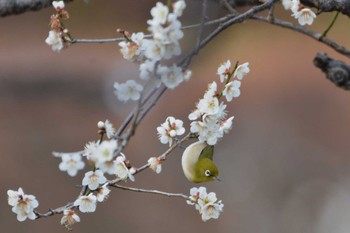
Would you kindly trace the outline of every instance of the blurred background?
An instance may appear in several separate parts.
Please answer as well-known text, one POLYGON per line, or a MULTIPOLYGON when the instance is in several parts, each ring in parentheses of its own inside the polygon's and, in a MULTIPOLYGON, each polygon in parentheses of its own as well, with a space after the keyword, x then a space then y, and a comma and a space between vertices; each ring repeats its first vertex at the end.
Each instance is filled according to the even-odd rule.
MULTIPOLYGON (((125 152, 135 166, 143 165, 149 157, 159 155, 168 148, 157 140, 156 127, 170 115, 183 119, 188 131, 189 123, 187 117, 207 87, 207 83, 217 80, 216 69, 224 60, 250 62, 251 73, 242 81, 241 96, 233 101, 229 107, 229 114, 235 116, 232 131, 216 146, 215 159, 220 169, 222 181, 204 184, 209 191, 214 191, 224 204, 224 211, 218 220, 202 221, 197 211, 180 199, 113 189, 107 202, 99 204, 94 214, 79 214, 82 222, 73 226, 74 232, 95 232, 99 230, 106 232, 210 232, 269 233, 273 232, 334 233, 348 232, 350 228, 350 171, 349 136, 350 102, 349 93, 336 87, 313 65, 312 61, 317 52, 325 52, 334 57, 349 61, 327 47, 311 39, 288 30, 253 21, 249 21, 227 29, 196 56, 189 68, 194 72, 191 81, 167 92, 143 121, 125 152)), ((98 138, 96 125, 99 120, 109 119, 117 128, 135 103, 119 103, 113 93, 113 82, 138 78, 138 66, 122 59, 117 44, 76 44, 56 54, 44 43, 49 31, 48 21, 54 9, 48 9, 0 19, 0 178, 0 227, 3 232, 66 232, 59 222, 62 216, 19 223, 7 203, 7 190, 22 187, 26 193, 35 195, 40 203, 38 210, 43 212, 74 200, 79 192, 75 185, 80 184, 84 171, 72 178, 58 170, 59 159, 52 157, 52 151, 79 151, 87 142, 98 138)), ((65 23, 75 38, 117 38, 116 28, 122 28, 131 32, 146 31, 146 20, 150 18, 150 10, 156 1, 87 1, 77 0, 66 6, 71 18, 65 23)), ((164 164, 162 173, 158 175, 151 171, 146 171, 136 177, 136 183, 126 182, 131 186, 188 194, 191 187, 198 186, 187 181, 181 170, 181 149, 177 149, 164 164)), ((350 49, 349 19, 341 15, 328 37, 350 49)), ((186 26, 200 21, 201 0, 189 1, 182 23, 186 26)), ((335 13, 327 13, 317 18, 311 29, 321 32, 326 28, 335 13)), ((192 47, 196 39, 196 30, 187 30, 182 45, 186 52, 192 47)), ((213 0, 207 14, 211 20, 225 14, 213 0)), ((276 9, 276 16, 297 23, 279 4, 276 9)))

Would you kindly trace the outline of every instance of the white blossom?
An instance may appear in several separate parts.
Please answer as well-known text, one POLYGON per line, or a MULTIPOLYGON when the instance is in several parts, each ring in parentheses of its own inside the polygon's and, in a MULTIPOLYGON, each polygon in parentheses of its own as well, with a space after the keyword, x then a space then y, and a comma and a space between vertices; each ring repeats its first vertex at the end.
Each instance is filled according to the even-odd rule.
POLYGON ((78 206, 80 211, 84 213, 94 212, 96 209, 96 196, 91 193, 88 196, 84 195, 79 197, 74 203, 74 206, 78 206))
POLYGON ((234 73, 234 77, 235 77, 240 80, 242 80, 245 75, 250 72, 249 64, 247 61, 246 63, 239 65, 236 69, 234 73))
POLYGON ((97 194, 96 192, 97 200, 98 202, 102 202, 107 199, 110 192, 110 189, 106 186, 108 186, 108 183, 105 183, 103 186, 97 189, 97 194))
POLYGON ((224 206, 221 201, 218 201, 218 200, 215 193, 213 192, 207 193, 206 189, 207 188, 203 187, 196 188, 195 187, 190 190, 190 195, 188 201, 187 199, 187 204, 196 206, 194 207, 197 209, 202 216, 202 221, 206 221, 210 219, 217 219, 222 211, 224 206))
POLYGON ((8 204, 13 207, 12 208, 12 212, 16 214, 17 214, 17 220, 22 222, 26 220, 27 218, 32 220, 36 219, 36 214, 34 213, 34 209, 38 207, 39 203, 34 195, 28 195, 23 192, 22 188, 19 188, 18 191, 9 190, 7 191, 8 197, 8 204))
POLYGON ((115 152, 118 146, 117 141, 115 140, 111 140, 107 141, 103 141, 100 145, 98 145, 95 152, 92 157, 92 159, 95 163, 98 167, 100 163, 104 163, 104 162, 113 160, 114 156, 114 152, 115 152))
POLYGON ((152 20, 148 20, 148 24, 150 25, 154 25, 165 24, 168 16, 169 10, 167 6, 160 2, 157 2, 155 8, 154 6, 151 10, 151 14, 153 18, 152 20))
POLYGON ((237 80, 235 80, 230 82, 225 85, 225 89, 223 91, 223 96, 225 96, 227 101, 230 102, 235 97, 239 97, 240 93, 240 89, 241 82, 237 80))
POLYGON ((65 6, 64 1, 53 1, 52 4, 56 11, 60 11, 59 10, 64 8, 65 6))
POLYGON ((141 96, 141 92, 143 91, 143 86, 137 83, 137 82, 133 80, 129 80, 124 83, 118 84, 120 83, 116 82, 114 84, 115 91, 114 92, 119 100, 122 101, 126 102, 127 101, 130 99, 136 101, 134 100, 138 100, 141 96))
POLYGON ((220 108, 219 107, 219 101, 217 97, 211 96, 207 96, 207 97, 200 100, 197 105, 198 110, 203 114, 208 114, 212 115, 217 114, 220 108))
POLYGON ((74 223, 79 222, 80 222, 80 217, 76 214, 74 210, 67 209, 63 211, 63 217, 61 219, 61 225, 64 225, 67 229, 71 229, 71 227, 74 223))
POLYGON ((217 70, 217 73, 220 77, 221 84, 222 83, 228 79, 231 71, 230 72, 231 68, 231 62, 232 61, 228 60, 227 61, 219 66, 217 70))
POLYGON ((168 142, 171 147, 173 140, 174 137, 183 135, 185 133, 185 129, 183 126, 183 121, 182 121, 171 116, 170 116, 166 118, 165 122, 160 125, 162 126, 157 127, 158 137, 162 144, 167 144, 168 142))
POLYGON ((223 210, 224 205, 220 202, 217 202, 215 203, 210 202, 201 207, 202 215, 202 219, 204 222, 210 219, 218 219, 220 215, 223 210))
POLYGON ((125 162, 125 156, 118 156, 116 160, 115 171, 115 175, 119 178, 123 180, 130 179, 131 181, 135 181, 135 179, 133 175, 129 169, 126 166, 124 160, 125 162))
POLYGON ((200 199, 204 199, 207 195, 207 192, 205 187, 200 187, 198 188, 194 187, 190 189, 190 193, 189 200, 185 201, 190 205, 195 205, 196 210, 200 210, 201 206, 198 204, 198 200, 200 199))
POLYGON ((103 173, 106 173, 110 175, 114 175, 115 173, 115 164, 116 166, 115 160, 110 160, 112 161, 107 161, 100 163, 96 164, 96 168, 100 169, 103 173))
POLYGON ((157 72, 157 74, 159 74, 161 78, 162 83, 168 88, 173 89, 178 86, 178 85, 184 81, 184 75, 181 67, 179 67, 175 65, 174 65, 170 67, 159 66, 157 72))
POLYGON ((96 190, 99 186, 101 184, 105 183, 107 180, 105 176, 104 176, 102 171, 98 170, 94 171, 90 171, 86 173, 82 181, 82 185, 87 186, 91 190, 96 190))
POLYGON ((173 9, 174 15, 175 13, 178 17, 182 16, 183 12, 184 8, 185 10, 186 4, 184 0, 178 0, 180 1, 176 1, 173 5, 173 9))
POLYGON ((201 117, 201 111, 200 113, 199 109, 196 108, 195 110, 190 113, 188 117, 190 121, 191 120, 196 120, 201 117))
POLYGON ((137 33, 133 33, 131 36, 130 41, 123 41, 118 44, 121 48, 120 51, 122 54, 124 59, 134 62, 135 61, 142 61, 144 58, 144 49, 143 47, 144 35, 141 31, 137 33))
POLYGON ((18 204, 18 203, 22 198, 25 195, 22 188, 19 188, 18 191, 9 190, 7 191, 8 199, 8 203, 10 206, 14 206, 18 204))
POLYGON ((298 19, 298 23, 301 25, 306 25, 304 24, 311 25, 316 17, 316 14, 314 12, 307 8, 305 8, 299 11, 294 12, 293 16, 297 19, 298 19))
POLYGON ((300 1, 298 0, 282 0, 282 4, 285 10, 292 10, 290 11, 294 12, 298 11, 300 5, 300 1))
POLYGON ((45 41, 50 47, 51 45, 51 49, 56 52, 60 52, 64 47, 64 45, 61 34, 60 32, 57 32, 53 30, 51 30, 50 32, 49 30, 49 35, 46 39, 45 41))
POLYGON ((61 157, 62 161, 59 165, 59 169, 62 171, 66 171, 68 174, 68 175, 73 177, 74 176, 78 173, 78 171, 83 169, 85 167, 85 163, 83 162, 80 154, 76 153, 68 154, 70 153, 63 153, 61 157))
POLYGON ((115 128, 114 128, 112 123, 107 119, 104 123, 105 127, 106 135, 108 139, 109 137, 109 139, 113 137, 115 133, 115 128))
POLYGON ((158 61, 162 59, 163 58, 166 51, 165 50, 165 46, 159 43, 157 43, 153 40, 145 40, 144 42, 145 52, 145 56, 150 60, 154 61, 158 61))
POLYGON ((161 172, 162 168, 160 159, 156 157, 151 157, 148 161, 149 167, 158 174, 161 172))
POLYGON ((154 75, 155 61, 151 60, 146 60, 144 63, 140 64, 140 79, 144 80, 148 80, 153 77, 154 77, 154 75))
POLYGON ((97 149, 99 145, 99 143, 95 141, 90 141, 92 142, 88 142, 84 147, 83 157, 84 156, 86 156, 88 160, 94 161, 98 160, 95 157, 97 149))
POLYGON ((229 118, 220 122, 220 131, 222 131, 224 133, 228 133, 228 132, 232 127, 232 122, 234 118, 233 116, 229 118))

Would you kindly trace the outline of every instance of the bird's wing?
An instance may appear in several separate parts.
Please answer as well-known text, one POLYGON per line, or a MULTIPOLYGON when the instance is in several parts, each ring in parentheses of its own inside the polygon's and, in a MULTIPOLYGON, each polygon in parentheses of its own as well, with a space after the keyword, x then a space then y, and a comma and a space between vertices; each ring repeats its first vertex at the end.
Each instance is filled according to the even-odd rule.
POLYGON ((210 145, 207 145, 201 152, 199 158, 200 159, 207 158, 211 160, 213 160, 214 146, 210 145))

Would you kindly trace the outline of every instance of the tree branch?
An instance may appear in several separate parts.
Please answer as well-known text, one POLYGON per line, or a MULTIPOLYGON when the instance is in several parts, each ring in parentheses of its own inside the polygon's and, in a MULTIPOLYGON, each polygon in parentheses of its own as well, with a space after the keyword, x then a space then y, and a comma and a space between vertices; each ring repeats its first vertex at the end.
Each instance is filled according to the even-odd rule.
POLYGON ((350 65, 347 64, 342 61, 333 59, 327 56, 327 54, 317 54, 315 58, 314 57, 314 62, 315 66, 319 68, 325 73, 327 78, 337 86, 342 88, 346 90, 350 90, 350 65))
POLYGON ((348 0, 335 0, 337 1, 329 0, 301 0, 301 3, 306 6, 317 8, 319 12, 328 12, 337 11, 349 16, 350 16, 350 1, 348 0))
MULTIPOLYGON (((19 14, 29 11, 37 11, 52 5, 52 0, 29 0, 31 1, 25 0, 0 0, 0 16, 2 17, 19 14)), ((74 0, 72 0, 63 0, 66 2, 70 2, 74 0)))
POLYGON ((129 191, 145 193, 161 195, 169 197, 180 197, 186 199, 186 200, 190 198, 189 197, 181 193, 170 193, 157 190, 151 190, 136 188, 124 186, 116 184, 112 184, 114 185, 110 185, 110 186, 124 190, 128 190, 129 191))

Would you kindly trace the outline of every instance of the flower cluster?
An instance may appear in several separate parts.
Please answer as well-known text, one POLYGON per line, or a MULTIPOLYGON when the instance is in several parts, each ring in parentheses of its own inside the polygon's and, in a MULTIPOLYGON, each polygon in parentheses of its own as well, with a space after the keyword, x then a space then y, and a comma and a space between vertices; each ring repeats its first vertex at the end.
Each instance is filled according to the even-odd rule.
POLYGON ((39 204, 35 196, 31 195, 24 194, 22 188, 19 188, 18 191, 9 190, 7 191, 8 199, 8 204, 13 207, 12 208, 12 212, 16 213, 17 215, 17 220, 22 222, 23 221, 27 219, 27 218, 32 220, 36 219, 36 214, 34 213, 34 209, 38 207, 39 204))
MULTIPOLYGON (((134 181, 133 172, 131 168, 127 166, 127 162, 124 153, 117 156, 114 154, 118 147, 117 140, 110 140, 108 141, 104 141, 100 144, 96 142, 91 142, 86 145, 85 148, 84 154, 90 162, 92 162, 95 166, 101 172, 100 174, 106 173, 110 175, 116 175, 120 179, 124 180, 129 179, 134 181)), ((91 178, 91 182, 97 182, 98 178, 94 176, 91 178)), ((104 183, 104 181, 101 181, 100 184, 104 183)))
POLYGON ((157 130, 160 142, 163 144, 165 144, 169 143, 169 146, 171 146, 173 142, 173 140, 177 137, 175 136, 180 136, 184 134, 185 133, 185 129, 183 126, 183 121, 182 121, 171 116, 170 116, 166 118, 165 122, 160 125, 162 126, 157 127, 157 130))
MULTIPOLYGON (((117 30, 123 34, 126 40, 119 43, 121 53, 126 60, 140 63, 140 79, 147 80, 154 78, 157 85, 163 84, 168 88, 173 89, 185 80, 189 79, 191 75, 191 71, 185 71, 180 67, 175 64, 169 65, 161 64, 161 61, 168 60, 174 56, 177 56, 181 54, 181 49, 178 41, 183 38, 183 33, 181 29, 181 22, 177 19, 182 16, 183 11, 186 5, 184 0, 180 0, 172 4, 172 13, 170 8, 159 1, 151 10, 151 14, 153 18, 147 21, 148 25, 149 25, 148 30, 151 34, 151 38, 146 39, 144 34, 141 32, 129 34, 129 32, 122 30, 117 30)), ((126 101, 130 99, 135 100, 139 99, 143 89, 141 85, 134 81, 132 82, 129 81, 123 85, 118 83, 114 85, 116 94, 119 100, 126 101)))
POLYGON ((222 101, 220 103, 220 99, 223 95, 228 103, 240 95, 240 87, 241 83, 240 80, 250 71, 249 67, 249 63, 242 64, 232 69, 230 60, 224 63, 218 68, 217 73, 219 75, 221 83, 224 83, 224 89, 218 92, 218 87, 215 81, 210 84, 204 96, 196 105, 196 109, 188 116, 191 121, 192 119, 190 131, 198 135, 199 141, 206 142, 210 145, 215 145, 220 138, 231 129, 233 117, 226 118, 226 104, 222 101), (232 77, 238 79, 231 81, 232 77))
POLYGON ((203 221, 206 221, 210 219, 218 219, 218 218, 223 210, 224 205, 223 205, 221 200, 218 200, 215 193, 213 192, 207 193, 207 191, 205 187, 198 187, 200 188, 193 187, 190 191, 190 196, 188 200, 187 199, 187 204, 196 206, 195 207, 197 211, 198 210, 201 215, 203 221))
POLYGON ((71 41, 71 38, 68 32, 68 29, 63 26, 62 21, 62 20, 70 18, 68 13, 64 8, 65 6, 64 1, 53 1, 52 4, 54 8, 57 12, 51 16, 50 20, 50 24, 51 30, 49 31, 49 35, 46 39, 45 42, 50 46, 52 50, 56 52, 60 52, 64 47, 65 46, 65 42, 71 41))
POLYGON ((299 24, 302 25, 306 25, 304 24, 311 25, 316 17, 316 14, 308 8, 306 8, 301 4, 299 0, 282 0, 282 3, 285 10, 291 10, 293 14, 291 15, 296 19, 297 19, 299 24))
MULTIPOLYGON (((105 174, 117 176, 116 177, 121 180, 129 180, 134 181, 135 179, 133 175, 136 170, 131 167, 124 154, 120 153, 119 155, 115 154, 118 148, 118 142, 113 139, 115 132, 114 128, 110 121, 106 120, 105 122, 99 121, 97 125, 99 129, 99 134, 107 135, 108 140, 97 142, 90 142, 86 144, 83 152, 65 153, 60 153, 54 152, 54 156, 63 158, 58 168, 62 171, 67 171, 70 176, 75 176, 79 170, 83 169, 85 165, 82 160, 82 156, 86 157, 90 164, 94 166, 93 170, 86 172, 84 177, 82 180, 82 185, 86 187, 86 191, 74 201, 73 206, 77 207, 81 212, 86 213, 95 212, 98 202, 103 202, 108 197, 110 190, 108 187, 109 183, 106 179, 105 174)), ((80 221, 79 216, 71 209, 65 209, 60 223, 69 229, 75 223, 80 221)))

